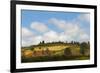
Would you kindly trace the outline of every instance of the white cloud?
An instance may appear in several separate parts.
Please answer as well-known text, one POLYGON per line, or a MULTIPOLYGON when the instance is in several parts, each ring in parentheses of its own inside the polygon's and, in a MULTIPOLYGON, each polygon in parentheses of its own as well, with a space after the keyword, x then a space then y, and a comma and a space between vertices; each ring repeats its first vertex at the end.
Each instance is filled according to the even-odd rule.
POLYGON ((74 34, 78 35, 76 34, 81 30, 79 26, 78 25, 78 24, 72 22, 68 22, 64 20, 60 20, 54 18, 50 19, 50 23, 55 24, 53 25, 57 25, 55 26, 62 30, 64 30, 64 32, 67 36, 70 35, 76 35, 74 34))
POLYGON ((77 18, 82 21, 90 22, 90 14, 82 14, 77 18))
POLYGON ((34 36, 28 37, 24 39, 22 39, 22 46, 28 46, 38 44, 41 40, 42 42, 42 37, 38 35, 36 36, 34 36))
MULTIPOLYGON (((37 44, 41 41, 43 40, 43 36, 41 35, 37 35, 31 30, 27 28, 23 27, 22 30, 22 46, 28 46, 32 45, 37 44)), ((48 31, 48 29, 43 23, 35 22, 31 24, 31 28, 36 30, 42 33, 44 33, 48 31)))
POLYGON ((31 24, 31 28, 43 33, 44 34, 37 35, 28 29, 26 28, 22 28, 22 32, 23 38, 26 37, 26 38, 22 40, 22 44, 23 46, 27 46, 34 45, 39 43, 41 43, 39 42, 44 40, 46 42, 61 41, 65 41, 63 42, 69 41, 67 42, 73 41, 77 41, 81 42, 85 41, 89 41, 89 34, 88 36, 87 32, 85 32, 83 28, 79 28, 81 27, 76 23, 78 22, 74 23, 76 22, 72 23, 74 22, 68 22, 64 20, 60 20, 55 18, 53 18, 49 20, 50 24, 51 22, 53 26, 54 24, 56 28, 57 27, 61 30, 63 30, 63 32, 59 33, 59 31, 58 33, 56 29, 54 32, 54 29, 53 31, 51 27, 51 29, 47 29, 50 28, 45 25, 46 24, 35 22, 31 24))
POLYGON ((28 46, 37 44, 41 43, 39 42, 44 40, 46 42, 51 42, 55 41, 53 42, 62 41, 64 42, 69 41, 67 42, 73 41, 71 40, 77 41, 74 37, 78 37, 78 41, 80 41, 80 42, 84 41, 88 41, 89 40, 89 36, 85 33, 84 32, 82 33, 83 32, 78 32, 76 36, 76 34, 73 34, 75 35, 67 33, 63 32, 64 33, 58 33, 55 31, 52 31, 52 30, 45 33, 42 35, 38 35, 29 37, 24 40, 23 40, 22 44, 24 45, 22 46, 28 46))
POLYGON ((64 41, 65 42, 68 38, 65 34, 61 33, 59 33, 55 31, 49 30, 51 31, 49 31, 42 36, 42 40, 44 40, 46 42, 53 42, 54 41, 55 42, 60 41, 64 41))
POLYGON ((90 40, 89 35, 84 32, 80 32, 79 38, 80 36, 79 40, 80 38, 80 42, 87 41, 89 41, 90 40))
MULTIPOLYGON (((72 41, 72 40, 76 40, 76 41, 86 41, 87 40, 88 41, 89 40, 89 35, 87 34, 87 32, 84 31, 84 29, 79 26, 79 23, 76 21, 76 22, 69 22, 69 21, 65 21, 65 20, 59 20, 60 19, 52 18, 52 19, 51 18, 49 22, 57 26, 56 27, 58 27, 59 29, 64 30, 63 34, 59 35, 63 37, 66 37, 66 41, 72 41), (77 39, 74 39, 77 38, 77 39), (62 36, 63 35, 63 36, 62 36)), ((83 15, 85 20, 86 19, 87 20, 88 19, 88 15, 83 15), (87 19, 86 18, 87 18, 87 19)), ((65 40, 65 38, 62 39, 63 40, 64 39, 65 40)))
POLYGON ((43 23, 39 22, 32 22, 31 26, 29 26, 33 29, 34 29, 39 32, 43 33, 48 31, 48 27, 43 23))
POLYGON ((57 32, 51 30, 47 32, 42 35, 31 36, 26 38, 22 40, 22 46, 27 46, 34 45, 39 43, 41 43, 39 42, 44 40, 46 42, 59 41, 66 41, 66 35, 57 33, 57 32))
POLYGON ((52 31, 49 31, 43 35, 43 40, 46 42, 58 41, 59 39, 58 38, 59 36, 57 32, 50 30, 52 31))
POLYGON ((49 21, 50 23, 55 25, 56 26, 61 29, 66 29, 66 21, 62 20, 59 20, 55 18, 51 18, 49 21))
POLYGON ((29 37, 34 35, 32 31, 31 31, 27 28, 23 27, 22 30, 22 37, 29 37))
POLYGON ((22 30, 22 46, 26 46, 30 45, 33 39, 30 38, 33 38, 35 37, 35 33, 34 33, 30 30, 27 28, 23 27, 22 30))

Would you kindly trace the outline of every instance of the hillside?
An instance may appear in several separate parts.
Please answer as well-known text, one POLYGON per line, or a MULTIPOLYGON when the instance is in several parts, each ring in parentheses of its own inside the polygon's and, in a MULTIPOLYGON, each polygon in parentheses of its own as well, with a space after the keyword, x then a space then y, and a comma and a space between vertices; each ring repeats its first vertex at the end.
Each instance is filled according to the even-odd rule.
MULTIPOLYGON (((62 58, 60 60, 66 60, 67 58, 71 58, 73 60, 77 58, 77 57, 83 56, 83 55, 87 57, 88 55, 89 57, 89 49, 85 50, 84 49, 84 54, 81 53, 82 49, 81 51, 80 44, 75 44, 77 43, 71 44, 73 43, 67 43, 57 42, 55 43, 41 43, 37 45, 33 45, 28 47, 22 47, 21 51, 22 61, 23 63, 25 61, 26 63, 26 60, 30 60, 31 59, 33 61, 35 61, 36 58, 36 61, 42 61, 40 58, 46 58, 48 59, 46 60, 43 59, 44 60, 43 61, 48 61, 49 60, 48 57, 49 59, 50 57, 52 62, 52 59, 55 60, 54 57, 59 57, 57 59, 59 60, 60 56, 62 58), (76 57, 76 58, 72 58, 75 57, 76 57), (37 60, 39 59, 41 60, 37 60)), ((84 58, 78 58, 79 59, 86 59, 84 58)))

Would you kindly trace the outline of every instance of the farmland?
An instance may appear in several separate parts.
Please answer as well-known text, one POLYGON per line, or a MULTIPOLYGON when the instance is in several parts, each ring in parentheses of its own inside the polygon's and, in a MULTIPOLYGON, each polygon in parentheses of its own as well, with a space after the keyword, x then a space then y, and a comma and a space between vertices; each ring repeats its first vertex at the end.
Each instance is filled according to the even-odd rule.
POLYGON ((86 45, 83 44, 83 48, 84 48, 84 47, 87 48, 85 49, 81 49, 82 47, 80 47, 80 44, 73 43, 75 44, 69 43, 61 43, 57 42, 55 43, 43 43, 38 45, 34 45, 27 47, 22 47, 21 50, 21 62, 23 63, 34 62, 38 62, 53 61, 62 61, 67 60, 65 61, 74 60, 86 60, 90 58, 90 53, 89 50, 90 52, 90 47, 88 45, 90 44, 84 44, 86 45), (87 45, 88 47, 85 47, 86 46, 87 45))

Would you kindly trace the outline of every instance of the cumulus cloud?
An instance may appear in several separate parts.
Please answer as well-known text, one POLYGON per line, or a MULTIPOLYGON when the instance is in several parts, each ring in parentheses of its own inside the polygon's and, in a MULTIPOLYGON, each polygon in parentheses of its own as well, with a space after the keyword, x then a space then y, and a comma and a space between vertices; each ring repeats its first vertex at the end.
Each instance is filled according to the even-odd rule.
POLYGON ((60 40, 58 38, 59 36, 57 32, 51 30, 49 31, 43 35, 43 40, 45 40, 45 42, 50 42, 60 40))
POLYGON ((30 26, 33 30, 34 29, 39 32, 43 33, 47 31, 48 31, 48 27, 43 23, 39 22, 32 22, 30 26))
POLYGON ((22 36, 23 38, 33 36, 34 35, 32 31, 31 31, 27 28, 23 27, 22 30, 22 36))
POLYGON ((49 21, 50 23, 55 25, 59 28, 62 29, 66 29, 66 21, 57 19, 55 18, 51 18, 49 21))
POLYGON ((64 30, 61 32, 57 32, 57 30, 52 30, 52 28, 48 29, 50 27, 47 27, 44 23, 34 22, 30 25, 31 27, 29 28, 31 28, 43 33, 44 34, 39 34, 37 35, 28 29, 26 28, 22 28, 22 35, 23 39, 22 40, 22 44, 23 46, 27 46, 34 45, 39 43, 41 43, 39 42, 44 40, 45 42, 49 42, 62 41, 64 42, 69 41, 67 42, 74 41, 80 41, 78 42, 88 41, 89 39, 89 34, 88 36, 87 32, 83 31, 85 30, 79 26, 80 25, 76 23, 78 22, 75 23, 64 20, 57 19, 55 18, 51 18, 49 21, 50 24, 51 22, 51 25, 56 27, 60 30, 64 30))
POLYGON ((66 21, 64 20, 60 20, 55 18, 51 18, 53 19, 50 19, 50 23, 55 24, 53 25, 57 25, 55 26, 62 30, 64 30, 64 33, 68 35, 73 35, 77 33, 81 30, 78 24, 71 22, 66 21))
POLYGON ((22 27, 22 46, 27 46, 31 44, 32 44, 32 40, 34 39, 31 39, 35 37, 35 33, 32 32, 32 31, 25 27, 22 27))
MULTIPOLYGON (((88 41, 89 40, 89 35, 84 30, 84 29, 79 26, 80 24, 78 23, 78 21, 75 22, 70 22, 65 20, 60 20, 60 19, 53 18, 48 21, 51 23, 57 26, 56 27, 58 27, 59 29, 64 30, 63 34, 60 35, 66 36, 66 39, 64 39, 64 40, 67 40, 68 41, 69 40, 69 41, 76 40, 77 41, 78 40, 78 41, 86 41, 87 40, 88 41), (75 38, 78 38, 77 40, 75 38)), ((84 19, 86 19, 86 17, 88 17, 88 15, 84 15, 84 19)), ((88 18, 87 18, 88 19, 88 18)), ((63 39, 62 40, 63 40, 63 39)))
POLYGON ((22 46, 26 46, 35 45, 39 43, 41 40, 42 42, 42 36, 36 35, 38 36, 34 36, 28 37, 24 39, 22 39, 22 46))

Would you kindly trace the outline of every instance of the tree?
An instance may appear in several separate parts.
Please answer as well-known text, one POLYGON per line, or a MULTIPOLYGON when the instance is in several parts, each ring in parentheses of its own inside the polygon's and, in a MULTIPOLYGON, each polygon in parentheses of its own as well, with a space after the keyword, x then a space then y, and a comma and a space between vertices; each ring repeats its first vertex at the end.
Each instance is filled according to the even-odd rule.
POLYGON ((41 49, 41 47, 38 48, 41 49))
POLYGON ((71 44, 74 44, 74 41, 71 41, 71 44))
POLYGON ((88 43, 84 42, 80 44, 80 53, 84 55, 85 55, 86 50, 89 49, 90 49, 90 47, 88 43))
POLYGON ((40 43, 38 44, 41 44, 41 40, 40 43))
POLYGON ((71 56, 72 52, 71 54, 71 49, 69 48, 65 48, 64 51, 64 55, 67 56, 71 56))
POLYGON ((35 49, 32 47, 30 47, 30 50, 33 51, 35 49))
POLYGON ((42 41, 43 44, 46 42, 42 41))

